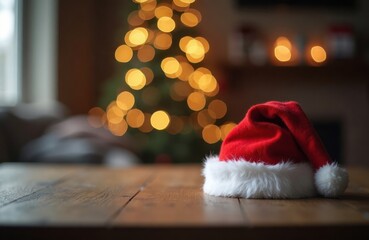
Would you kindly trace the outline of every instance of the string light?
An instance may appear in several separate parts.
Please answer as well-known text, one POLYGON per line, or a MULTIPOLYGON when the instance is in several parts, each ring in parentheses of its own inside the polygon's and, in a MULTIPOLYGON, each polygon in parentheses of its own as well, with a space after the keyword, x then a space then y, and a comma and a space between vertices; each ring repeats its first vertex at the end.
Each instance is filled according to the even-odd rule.
POLYGON ((125 78, 126 83, 133 89, 135 90, 139 90, 143 88, 145 86, 146 82, 146 77, 142 71, 138 69, 134 68, 132 69, 131 69, 126 73, 125 78))
POLYGON ((290 41, 285 37, 280 37, 275 40, 274 54, 276 59, 281 62, 287 62, 291 60, 292 56, 292 45, 290 41))
MULTIPOLYGON (((218 94, 219 86, 217 80, 208 68, 200 67, 195 69, 193 65, 201 62, 210 49, 208 41, 203 37, 182 36, 179 40, 172 36, 172 32, 181 27, 193 28, 197 26, 202 20, 201 12, 190 7, 196 0, 173 0, 171 4, 165 3, 159 3, 155 0, 132 0, 139 5, 139 9, 130 13, 127 20, 131 28, 124 36, 124 43, 117 47, 115 54, 115 60, 123 64, 137 60, 142 63, 148 63, 154 61, 160 61, 160 67, 166 78, 170 78, 166 84, 166 90, 174 101, 187 103, 188 109, 194 112, 185 116, 177 116, 163 110, 158 110, 154 112, 144 112, 151 107, 156 107, 166 99, 163 93, 163 89, 156 84, 159 74, 155 68, 144 67, 128 69, 123 79, 130 89, 125 89, 118 94, 115 100, 108 105, 105 112, 102 108, 92 108, 89 112, 88 119, 92 127, 107 127, 115 136, 123 136, 129 128, 137 129, 143 133, 149 133, 155 129, 160 131, 164 130, 170 134, 177 134, 187 132, 190 126, 200 134, 206 143, 212 144, 224 139, 235 124, 227 123, 220 126, 215 125, 216 121, 224 117, 227 111, 226 103, 218 99, 209 99, 218 94), (182 54, 174 56, 167 55, 163 57, 162 51, 170 49, 174 44, 178 44, 182 54), (154 21, 157 28, 152 28, 151 21, 149 25, 147 20, 154 21), (141 110, 137 108, 141 104, 146 105, 141 110), (132 90, 140 91, 133 94, 132 90)), ((284 39, 277 39, 280 46, 288 45, 284 39)))
POLYGON ((170 17, 164 16, 165 17, 160 17, 157 22, 157 28, 163 32, 167 33, 171 32, 175 29, 176 25, 174 20, 170 17))
POLYGON ((319 46, 313 46, 310 51, 311 56, 313 61, 317 63, 321 63, 325 62, 327 57, 326 52, 323 47, 319 46))
POLYGON ((150 120, 152 127, 158 130, 163 130, 168 127, 168 126, 170 122, 170 118, 168 114, 164 111, 160 110, 155 112, 154 112, 151 117, 150 120))

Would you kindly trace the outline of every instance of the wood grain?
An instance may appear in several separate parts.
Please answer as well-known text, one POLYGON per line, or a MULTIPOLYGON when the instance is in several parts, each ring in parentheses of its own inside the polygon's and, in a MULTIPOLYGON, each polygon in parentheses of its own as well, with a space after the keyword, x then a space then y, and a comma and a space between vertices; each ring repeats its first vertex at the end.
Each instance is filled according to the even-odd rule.
POLYGON ((157 177, 141 191, 119 215, 114 221, 113 225, 164 225, 168 226, 189 225, 244 225, 244 218, 240 210, 238 199, 232 198, 221 198, 205 195, 202 191, 203 177, 201 176, 199 166, 182 166, 180 167, 170 167, 157 169, 157 177))
POLYGON ((64 179, 76 169, 65 166, 46 165, 18 164, 1 164, 0 173, 0 207, 10 203, 22 197, 26 196, 57 183, 64 179))
POLYGON ((134 171, 126 170, 117 170, 94 167, 84 167, 79 169, 67 179, 59 184, 55 184, 18 199, 10 204, 4 206, 0 208, 0 223, 15 224, 49 225, 52 224, 75 224, 79 225, 94 224, 104 224, 137 193, 141 187, 150 176, 151 170, 146 168, 138 168, 134 171))
POLYGON ((207 195, 202 192, 203 179, 200 165, 141 166, 125 169, 112 169, 94 166, 54 166, 19 164, 0 164, 0 189, 2 205, 0 207, 0 239, 50 239, 50 235, 54 239, 115 239, 119 238, 136 239, 203 239, 268 239, 272 238, 295 239, 310 239, 318 237, 325 239, 368 239, 369 233, 369 169, 350 169, 351 182, 345 194, 337 199, 315 198, 290 200, 246 199, 215 197, 207 195))

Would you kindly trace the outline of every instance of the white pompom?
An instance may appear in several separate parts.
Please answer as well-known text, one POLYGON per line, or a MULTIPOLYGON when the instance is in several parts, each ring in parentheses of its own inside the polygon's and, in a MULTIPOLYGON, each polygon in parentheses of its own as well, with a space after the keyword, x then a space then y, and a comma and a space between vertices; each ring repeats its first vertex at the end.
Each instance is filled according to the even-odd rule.
POLYGON ((347 171, 343 168, 339 167, 337 164, 333 163, 332 164, 328 164, 320 168, 315 174, 315 183, 318 193, 326 197, 337 197, 343 193, 347 187, 349 179, 347 171))

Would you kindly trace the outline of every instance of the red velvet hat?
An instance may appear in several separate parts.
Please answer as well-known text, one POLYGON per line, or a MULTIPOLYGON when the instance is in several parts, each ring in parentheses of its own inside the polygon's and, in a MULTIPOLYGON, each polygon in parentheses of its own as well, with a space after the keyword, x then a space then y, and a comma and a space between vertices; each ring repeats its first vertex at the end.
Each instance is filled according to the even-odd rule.
POLYGON ((344 192, 348 183, 348 175, 345 169, 332 162, 319 137, 299 105, 295 102, 279 102, 273 101, 251 107, 244 118, 228 135, 222 144, 219 156, 211 156, 206 158, 203 173, 205 177, 204 192, 211 195, 220 196, 254 198, 296 198, 311 197, 318 193, 326 197, 335 197, 344 192))

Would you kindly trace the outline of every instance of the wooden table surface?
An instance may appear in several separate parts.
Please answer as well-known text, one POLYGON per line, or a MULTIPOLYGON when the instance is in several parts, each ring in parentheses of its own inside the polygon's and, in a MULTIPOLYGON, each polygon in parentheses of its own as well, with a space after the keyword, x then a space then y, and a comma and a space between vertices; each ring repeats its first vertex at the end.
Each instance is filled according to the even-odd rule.
POLYGON ((124 169, 116 169, 93 166, 10 164, 0 164, 0 239, 116 239, 253 239, 317 239, 369 239, 369 169, 350 168, 350 187, 340 199, 315 198, 292 200, 273 200, 226 198, 208 196, 202 192, 203 179, 200 165, 142 166, 124 169))

